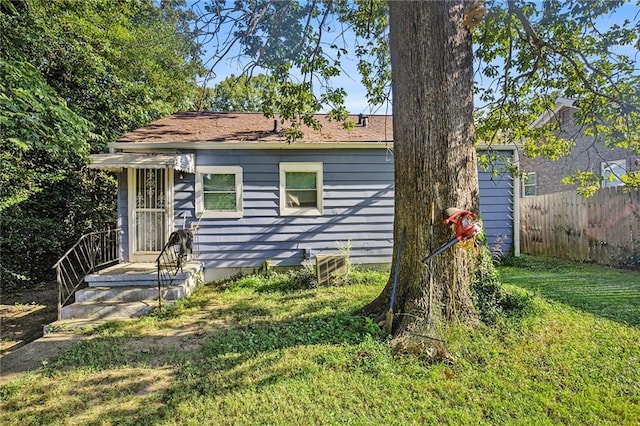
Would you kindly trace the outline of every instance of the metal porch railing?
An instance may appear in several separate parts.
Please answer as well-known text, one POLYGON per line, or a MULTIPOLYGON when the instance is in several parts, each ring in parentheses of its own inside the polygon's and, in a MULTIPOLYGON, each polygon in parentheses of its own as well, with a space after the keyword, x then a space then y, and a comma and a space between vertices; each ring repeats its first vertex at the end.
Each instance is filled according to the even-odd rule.
POLYGON ((84 280, 87 275, 118 263, 120 258, 119 253, 121 228, 109 230, 92 232, 81 236, 79 240, 58 260, 54 266, 58 288, 58 320, 60 320, 62 307, 71 302, 77 290, 85 284, 84 280))
POLYGON ((183 266, 189 260, 189 256, 192 254, 193 238, 193 234, 191 230, 182 230, 173 232, 169 237, 168 241, 164 246, 160 254, 156 259, 158 292, 158 306, 161 311, 162 307, 162 288, 168 289, 168 287, 172 285, 174 280, 178 273, 182 271, 183 266))

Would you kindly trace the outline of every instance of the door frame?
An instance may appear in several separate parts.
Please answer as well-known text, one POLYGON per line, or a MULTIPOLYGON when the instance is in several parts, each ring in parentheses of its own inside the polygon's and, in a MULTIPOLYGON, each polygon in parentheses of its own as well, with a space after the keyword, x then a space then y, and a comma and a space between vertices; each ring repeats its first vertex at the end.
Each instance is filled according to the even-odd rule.
MULTIPOLYGON (((128 232, 129 262, 154 262, 161 251, 145 252, 136 252, 137 235, 135 214, 136 208, 136 171, 142 169, 158 169, 151 167, 146 167, 142 168, 129 168, 127 177, 128 185, 128 232)), ((174 170, 171 168, 161 168, 165 170, 165 207, 164 211, 165 221, 165 229, 163 229, 164 234, 162 240, 164 245, 174 226, 174 170)))

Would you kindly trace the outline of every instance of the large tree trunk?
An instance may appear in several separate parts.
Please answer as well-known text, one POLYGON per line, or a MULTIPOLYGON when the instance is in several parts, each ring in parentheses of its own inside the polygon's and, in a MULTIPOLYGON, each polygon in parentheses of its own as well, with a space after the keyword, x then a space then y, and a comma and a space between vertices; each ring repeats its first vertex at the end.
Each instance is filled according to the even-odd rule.
MULTIPOLYGON (((453 234, 443 224, 444 210, 456 206, 479 214, 479 201, 473 113, 473 74, 471 33, 463 24, 466 1, 418 2, 390 1, 390 45, 392 70, 395 178, 395 211, 393 272, 402 231, 406 227, 406 238, 401 256, 397 294, 393 310, 396 315, 392 334, 399 336, 411 329, 411 322, 423 320, 429 308, 435 320, 452 320, 475 321, 477 317, 471 298, 472 271, 477 268, 478 250, 467 244, 458 244, 433 259, 433 286, 429 288, 429 268, 421 261, 430 251, 430 206, 433 201, 435 207, 434 248, 449 240, 453 234)), ((365 313, 382 318, 389 307, 394 272, 379 297, 365 308, 365 313)))

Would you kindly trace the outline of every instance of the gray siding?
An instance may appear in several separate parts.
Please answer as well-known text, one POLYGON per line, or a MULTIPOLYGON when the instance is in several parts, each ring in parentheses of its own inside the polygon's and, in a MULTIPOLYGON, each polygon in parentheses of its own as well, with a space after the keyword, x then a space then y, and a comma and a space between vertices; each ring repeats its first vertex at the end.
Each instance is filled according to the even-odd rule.
MULTIPOLYGON (((382 149, 360 150, 302 150, 298 151, 282 150, 260 151, 256 150, 196 151, 196 166, 241 166, 243 170, 243 217, 235 219, 202 219, 196 238, 195 252, 208 268, 228 268, 259 267, 266 259, 276 266, 299 265, 307 255, 313 258, 316 254, 339 252, 339 246, 351 245, 351 258, 354 263, 387 263, 391 260, 393 241, 393 156, 382 149), (323 162, 324 215, 320 216, 279 216, 279 162, 323 162)), ((490 247, 498 247, 505 253, 512 251, 513 237, 513 179, 507 174, 492 178, 490 171, 480 171, 480 195, 481 211, 490 247)), ((175 175, 175 227, 179 228, 197 221, 195 217, 194 174, 175 175)))
MULTIPOLYGON (((266 260, 280 266, 300 265, 306 255, 312 257, 320 253, 339 253, 339 246, 351 245, 351 257, 354 263, 386 263, 390 259, 393 240, 393 158, 383 150, 289 151, 238 151, 197 151, 197 166, 241 166, 243 170, 243 217, 235 219, 202 219, 196 238, 196 252, 207 267, 222 268, 258 267, 266 260), (279 216, 279 162, 323 162, 324 215, 320 216, 279 216)), ((195 219, 194 175, 184 175, 183 179, 176 178, 175 191, 175 206, 176 226, 181 227, 185 216, 188 227, 195 219)))
POLYGON ((513 231, 514 227, 513 200, 514 196, 513 187, 513 177, 508 173, 501 173, 497 176, 492 176, 491 169, 484 171, 479 168, 480 208, 483 224, 487 238, 489 247, 492 251, 501 252, 506 255, 512 253, 513 247, 513 231))

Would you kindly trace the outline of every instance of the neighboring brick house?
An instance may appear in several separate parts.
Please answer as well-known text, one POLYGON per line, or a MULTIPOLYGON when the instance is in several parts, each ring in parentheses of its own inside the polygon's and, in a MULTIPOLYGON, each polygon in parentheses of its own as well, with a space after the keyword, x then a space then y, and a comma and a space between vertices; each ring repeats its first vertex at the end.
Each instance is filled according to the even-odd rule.
POLYGON ((554 161, 547 158, 540 158, 530 159, 524 154, 520 155, 520 166, 523 173, 521 196, 527 196, 540 195, 565 191, 575 189, 578 185, 566 185, 562 183, 562 178, 577 170, 590 171, 605 177, 601 186, 618 186, 624 184, 616 177, 627 172, 640 171, 640 157, 631 150, 622 148, 611 149, 600 143, 595 143, 593 137, 586 136, 579 125, 575 124, 573 117, 578 108, 574 105, 574 100, 563 98, 557 98, 554 110, 541 115, 532 125, 538 127, 546 125, 552 120, 556 119, 561 121, 561 129, 558 135, 576 142, 569 155, 554 161), (615 176, 611 180, 607 179, 611 173, 615 176))

